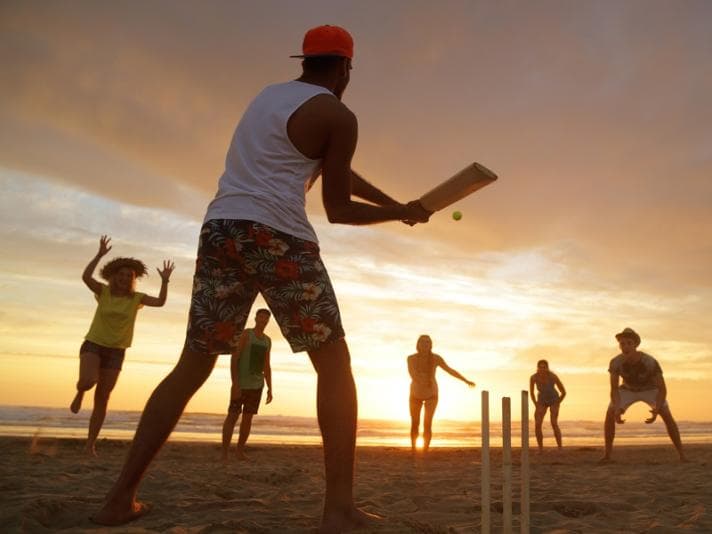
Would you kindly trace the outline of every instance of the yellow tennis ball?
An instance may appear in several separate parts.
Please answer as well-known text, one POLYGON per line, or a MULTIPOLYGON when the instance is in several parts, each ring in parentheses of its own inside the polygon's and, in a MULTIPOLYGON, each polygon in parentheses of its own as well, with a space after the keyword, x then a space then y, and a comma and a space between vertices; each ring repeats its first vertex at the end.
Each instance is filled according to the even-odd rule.
POLYGON ((452 215, 452 218, 457 221, 459 221, 462 217, 462 213, 459 211, 454 211, 452 215))

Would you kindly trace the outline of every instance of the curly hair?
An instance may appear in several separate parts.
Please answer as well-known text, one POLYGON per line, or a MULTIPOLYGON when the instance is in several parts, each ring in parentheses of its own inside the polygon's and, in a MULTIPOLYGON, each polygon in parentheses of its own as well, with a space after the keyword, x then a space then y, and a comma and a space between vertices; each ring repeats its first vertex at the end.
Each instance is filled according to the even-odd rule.
POLYGON ((122 268, 130 268, 134 273, 136 278, 140 278, 148 273, 147 268, 143 262, 137 259, 129 257, 119 257, 113 259, 104 265, 100 272, 100 276, 104 279, 108 281, 122 268))

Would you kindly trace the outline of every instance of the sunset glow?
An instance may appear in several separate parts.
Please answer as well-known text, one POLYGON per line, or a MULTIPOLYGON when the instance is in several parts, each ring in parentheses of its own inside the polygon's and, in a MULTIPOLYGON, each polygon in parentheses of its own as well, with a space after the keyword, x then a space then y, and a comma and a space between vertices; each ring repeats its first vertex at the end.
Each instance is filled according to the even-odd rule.
MULTIPOLYGON (((661 361, 673 410, 678 420, 710 420, 712 370, 712 210, 712 70, 700 68, 712 58, 712 3, 548 2, 543 9, 523 3, 403 2, 316 2, 307 11, 294 2, 225 3, 226 14, 199 3, 54 3, 10 2, 0 7, 0 53, 4 72, 0 86, 0 271, 1 275, 0 404, 66 406, 72 400, 80 347, 96 303, 80 278, 103 233, 112 237, 113 255, 138 256, 149 266, 149 277, 139 282, 138 290, 156 295, 161 281, 155 269, 165 258, 176 261, 166 307, 140 309, 133 342, 111 401, 112 408, 140 410, 155 386, 173 367, 183 345, 198 234, 204 212, 215 191, 233 128, 252 96, 266 84, 296 78, 301 68, 289 55, 298 51, 305 28, 330 20, 349 28, 357 42, 353 74, 343 102, 359 117, 359 144, 353 164, 367 179, 401 201, 410 201, 475 159, 499 173, 499 181, 413 228, 399 222, 358 228, 328 224, 321 204, 319 183, 308 195, 308 209, 340 305, 359 393, 359 415, 366 418, 407 420, 409 383, 406 360, 421 333, 433 337, 433 351, 478 386, 474 390, 439 370, 438 418, 479 421, 481 389, 519 399, 539 358, 547 358, 570 392, 561 409, 561 419, 601 420, 608 402, 608 361, 619 352, 613 334, 630 325, 643 336, 641 348, 661 361), (452 221, 453 209, 463 212, 462 221, 452 221)), ((292 354, 273 320, 265 331, 272 337, 274 401, 263 414, 314 416, 316 376, 306 354, 292 354)), ((229 358, 223 355, 209 380, 189 404, 188 411, 225 412, 230 397, 229 358)))

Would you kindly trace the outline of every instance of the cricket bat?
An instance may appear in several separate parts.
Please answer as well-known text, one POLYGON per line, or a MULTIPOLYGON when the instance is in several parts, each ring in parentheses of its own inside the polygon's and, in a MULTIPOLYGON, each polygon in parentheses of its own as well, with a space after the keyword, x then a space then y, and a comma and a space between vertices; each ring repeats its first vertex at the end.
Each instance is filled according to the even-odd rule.
POLYGON ((497 180, 497 175, 482 165, 475 162, 466 167, 453 176, 420 197, 419 201, 426 210, 434 212, 442 209, 467 196, 497 180))

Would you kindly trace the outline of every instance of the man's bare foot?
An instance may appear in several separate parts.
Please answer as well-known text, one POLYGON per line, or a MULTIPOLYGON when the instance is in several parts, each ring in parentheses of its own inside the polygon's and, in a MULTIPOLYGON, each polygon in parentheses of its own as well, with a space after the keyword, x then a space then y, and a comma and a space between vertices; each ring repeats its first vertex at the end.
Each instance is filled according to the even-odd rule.
POLYGON ((95 445, 86 445, 84 451, 87 456, 94 457, 98 457, 98 455, 96 451, 95 445))
POLYGON ((690 463, 691 461, 691 460, 687 458, 684 454, 680 454, 680 462, 683 463, 690 463))
POLYGON ((235 456, 237 460, 245 461, 250 459, 249 458, 245 453, 243 449, 239 448, 235 451, 235 456))
POLYGON ((74 398, 71 404, 70 405, 70 411, 75 414, 78 413, 81 408, 84 392, 80 391, 77 391, 77 393, 74 398))
POLYGON ((326 515, 324 517, 318 531, 323 534, 337 534, 374 526, 385 518, 381 516, 366 512, 354 506, 352 506, 348 513, 338 513, 326 515))
POLYGON ((604 456, 597 462, 600 464, 612 463, 612 460, 610 456, 604 456))
POLYGON ((128 510, 123 509, 106 503, 102 509, 96 514, 90 517, 91 521, 97 524, 107 526, 116 526, 128 523, 138 519, 149 512, 152 508, 150 504, 146 503, 141 503, 133 500, 128 510))

